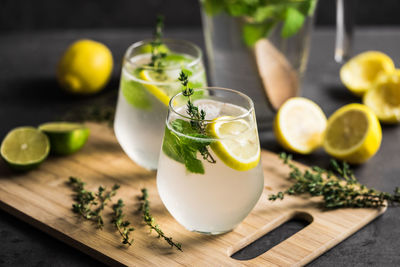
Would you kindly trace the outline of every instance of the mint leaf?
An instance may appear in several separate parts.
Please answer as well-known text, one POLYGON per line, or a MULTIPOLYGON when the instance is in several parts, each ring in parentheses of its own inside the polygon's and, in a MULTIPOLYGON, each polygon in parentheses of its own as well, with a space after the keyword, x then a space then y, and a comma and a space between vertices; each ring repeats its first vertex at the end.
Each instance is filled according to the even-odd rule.
POLYGON ((298 3, 298 7, 297 8, 303 15, 307 16, 311 16, 313 15, 317 4, 317 0, 306 0, 298 3))
POLYGON ((281 33, 282 38, 287 38, 297 33, 303 25, 305 20, 305 16, 299 11, 294 8, 291 7, 287 8, 286 13, 284 24, 281 33))
POLYGON ((204 168, 202 163, 201 160, 197 159, 197 150, 192 149, 190 146, 189 146, 186 145, 182 146, 182 152, 184 160, 185 166, 188 171, 193 173, 204 174, 204 168))
POLYGON ((206 135, 200 134, 191 126, 190 122, 181 119, 177 119, 173 121, 172 120, 171 125, 172 129, 178 132, 183 134, 183 135, 179 135, 175 133, 166 127, 165 130, 164 139, 162 149, 165 154, 176 161, 185 164, 186 169, 191 173, 195 173, 204 174, 204 168, 203 164, 201 160, 197 159, 198 152, 206 147, 211 144, 211 141, 206 135), (196 139, 184 136, 184 135, 188 135, 196 138, 196 139))
POLYGON ((266 6, 257 8, 257 9, 254 14, 254 20, 259 23, 265 21, 263 20, 269 19, 275 17, 275 16, 277 12, 277 6, 273 5, 268 5, 266 6))
POLYGON ((205 10, 207 14, 212 16, 217 14, 223 11, 225 3, 223 1, 219 0, 204 0, 203 2, 202 0, 203 7, 205 10))
POLYGON ((248 23, 243 26, 243 40, 247 46, 252 46, 260 39, 267 37, 272 28, 274 27, 275 23, 274 21, 269 21, 259 24, 252 24, 248 23))
POLYGON ((140 109, 147 110, 151 109, 151 103, 148 97, 147 89, 141 84, 140 83, 126 78, 122 75, 121 83, 121 87, 122 93, 126 101, 131 105, 136 108, 140 109))
POLYGON ((185 163, 185 162, 181 154, 182 154, 180 150, 179 141, 178 137, 171 131, 166 126, 165 128, 164 138, 163 140, 162 151, 169 157, 176 161, 181 163, 185 163))

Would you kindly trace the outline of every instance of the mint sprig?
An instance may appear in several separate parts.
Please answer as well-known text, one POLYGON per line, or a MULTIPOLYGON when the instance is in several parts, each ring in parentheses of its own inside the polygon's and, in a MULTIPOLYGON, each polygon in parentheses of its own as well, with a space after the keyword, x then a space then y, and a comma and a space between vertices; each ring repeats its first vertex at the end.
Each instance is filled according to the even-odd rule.
POLYGON ((281 34, 282 38, 288 38, 296 34, 303 26, 307 16, 312 16, 315 10, 317 0, 202 0, 204 11, 210 16, 214 16, 223 13, 233 17, 241 17, 246 18, 243 27, 243 41, 249 46, 254 45, 259 39, 268 37, 271 32, 278 24, 283 23, 281 34))
POLYGON ((167 156, 181 163, 183 163, 188 171, 194 173, 204 174, 204 167, 202 161, 196 157, 199 152, 202 158, 210 163, 216 163, 216 161, 210 153, 208 147, 211 143, 211 139, 207 135, 205 120, 206 112, 193 104, 192 97, 195 93, 194 89, 190 86, 189 75, 186 71, 181 71, 179 78, 184 88, 182 92, 183 96, 187 97, 187 114, 191 117, 190 121, 179 119, 170 122, 170 129, 166 126, 162 150, 167 156))

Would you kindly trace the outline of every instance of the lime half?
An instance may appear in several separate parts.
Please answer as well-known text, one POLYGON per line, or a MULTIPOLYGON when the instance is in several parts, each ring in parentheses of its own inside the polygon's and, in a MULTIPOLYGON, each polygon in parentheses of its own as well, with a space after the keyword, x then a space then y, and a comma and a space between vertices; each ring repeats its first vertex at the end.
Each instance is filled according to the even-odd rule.
POLYGON ((256 131, 251 129, 249 124, 244 119, 234 120, 233 121, 231 116, 223 116, 215 119, 215 121, 208 125, 208 132, 214 137, 219 138, 219 140, 210 144, 210 146, 215 153, 227 166, 239 171, 247 171, 257 166, 260 159, 260 147, 256 131))
POLYGON ((51 152, 55 154, 63 155, 67 155, 75 152, 82 148, 86 142, 89 136, 90 130, 84 125, 79 123, 63 122, 49 122, 39 126, 39 129, 45 133, 49 138, 51 146, 51 152))
POLYGON ((1 155, 2 157, 12 169, 20 171, 26 171, 34 168, 40 165, 45 160, 49 153, 50 149, 50 145, 48 137, 40 131, 33 127, 20 127, 15 129, 14 129, 8 133, 2 142, 1 147, 1 155))

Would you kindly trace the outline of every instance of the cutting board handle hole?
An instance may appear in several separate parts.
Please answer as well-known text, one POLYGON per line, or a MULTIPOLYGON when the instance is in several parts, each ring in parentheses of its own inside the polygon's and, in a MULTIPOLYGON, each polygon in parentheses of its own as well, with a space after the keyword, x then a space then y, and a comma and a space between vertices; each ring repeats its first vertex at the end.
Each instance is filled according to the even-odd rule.
POLYGON ((272 248, 301 230, 307 226, 313 221, 313 217, 309 214, 304 212, 296 212, 288 216, 284 216, 281 221, 275 222, 267 225, 250 236, 247 237, 238 244, 232 247, 228 250, 228 254, 234 259, 239 260, 250 260, 263 254, 272 248))

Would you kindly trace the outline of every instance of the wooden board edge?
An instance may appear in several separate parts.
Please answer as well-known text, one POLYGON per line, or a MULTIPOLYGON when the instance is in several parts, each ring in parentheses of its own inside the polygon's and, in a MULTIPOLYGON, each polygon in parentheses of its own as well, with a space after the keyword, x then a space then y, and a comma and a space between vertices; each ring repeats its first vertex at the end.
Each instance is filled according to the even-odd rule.
POLYGON ((330 242, 327 243, 327 246, 323 247, 323 251, 318 250, 306 257, 295 266, 303 266, 311 262, 317 258, 321 256, 337 245, 353 235, 363 228, 386 212, 388 206, 387 205, 377 210, 377 212, 369 216, 361 223, 355 227, 346 232, 342 233, 342 234, 339 238, 335 239, 330 242))
POLYGON ((9 214, 41 231, 62 242, 87 255, 96 260, 111 266, 127 266, 120 262, 84 244, 61 232, 56 229, 49 226, 22 212, 15 208, 0 200, 0 209, 1 209, 9 214))

